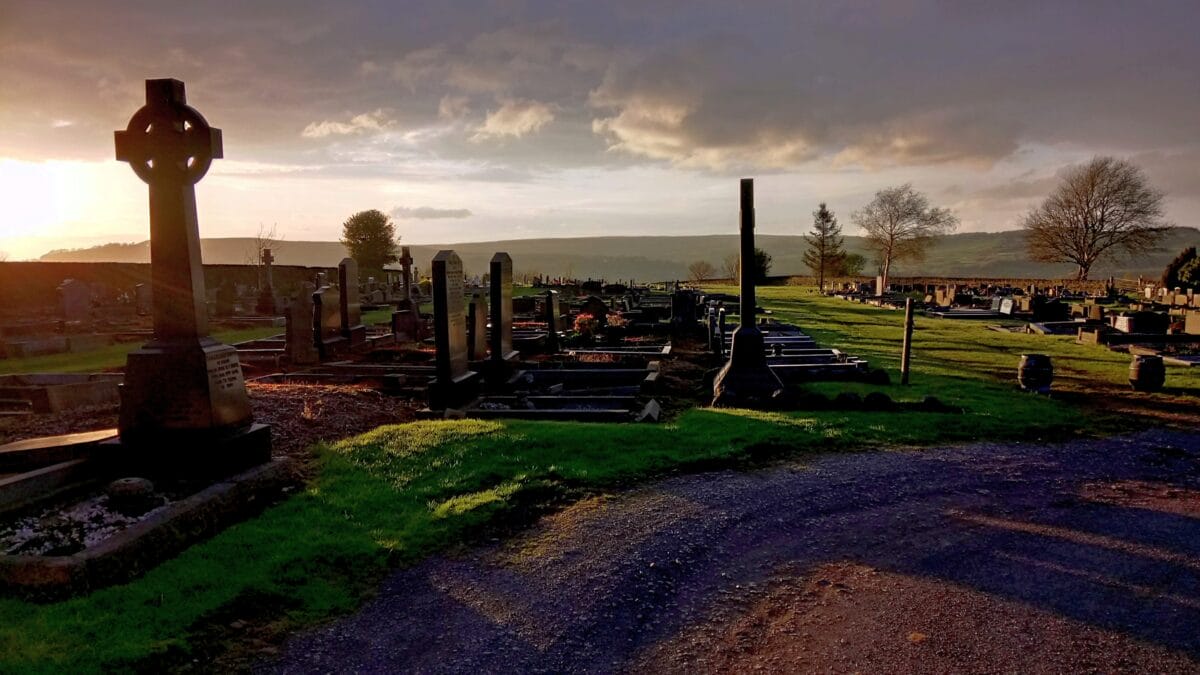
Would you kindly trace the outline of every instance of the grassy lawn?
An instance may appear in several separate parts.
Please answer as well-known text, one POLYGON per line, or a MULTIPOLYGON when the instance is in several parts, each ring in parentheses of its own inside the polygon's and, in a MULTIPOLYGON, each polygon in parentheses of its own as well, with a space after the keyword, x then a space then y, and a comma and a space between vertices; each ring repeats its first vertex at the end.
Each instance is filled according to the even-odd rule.
MULTIPOLYGON (((229 529, 131 583, 47 606, 0 598, 0 671, 88 671, 136 667, 161 668, 207 656, 205 649, 238 636, 228 625, 238 619, 289 629, 356 608, 387 570, 501 528, 523 524, 544 508, 583 495, 674 472, 743 465, 780 457, 802 458, 808 453, 979 439, 1024 439, 1076 433, 1097 424, 1091 413, 1064 401, 1015 392, 1016 359, 1024 350, 1050 353, 1070 386, 1086 387, 1088 381, 1119 384, 1128 358, 1101 349, 1070 344, 1069 340, 990 332, 978 323, 921 319, 918 325, 912 387, 823 384, 813 387, 826 392, 884 390, 898 400, 918 400, 929 393, 965 409, 965 414, 826 412, 767 413, 739 410, 692 409, 660 425, 581 424, 546 422, 431 421, 389 426, 317 449, 316 477, 305 489, 256 518, 229 529)), ((766 288, 760 301, 780 318, 802 324, 824 345, 844 348, 894 372, 898 360, 901 313, 816 297, 799 288, 766 288)), ((1199 376, 1170 370, 1171 385, 1197 391, 1199 376)))
MULTIPOLYGON (((130 342, 111 345, 96 350, 79 353, 63 353, 16 359, 0 359, 0 374, 21 373, 65 373, 98 372, 110 369, 123 367, 128 353, 140 347, 143 342, 130 342)), ((264 338, 281 333, 282 329, 278 327, 263 327, 213 332, 213 337, 224 343, 233 343, 247 340, 264 338)))

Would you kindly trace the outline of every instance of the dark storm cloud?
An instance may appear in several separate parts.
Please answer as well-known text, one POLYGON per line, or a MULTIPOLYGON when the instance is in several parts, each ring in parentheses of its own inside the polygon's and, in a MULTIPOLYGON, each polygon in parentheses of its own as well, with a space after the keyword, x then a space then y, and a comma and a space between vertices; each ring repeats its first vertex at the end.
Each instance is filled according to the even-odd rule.
POLYGON ((176 76, 187 81, 191 98, 215 125, 224 127, 230 157, 289 165, 376 166, 409 161, 488 162, 488 171, 548 171, 557 168, 655 162, 706 170, 786 170, 817 159, 842 166, 945 164, 990 165, 1028 144, 1068 144, 1126 153, 1162 153, 1179 144, 1195 144, 1200 108, 1200 41, 1193 39, 1200 8, 1195 2, 1118 3, 1110 2, 587 3, 491 2, 473 4, 311 3, 278 0, 252 3, 68 2, 7 4, 0 12, 0 152, 12 157, 109 159, 112 135, 140 102, 144 77, 176 76))

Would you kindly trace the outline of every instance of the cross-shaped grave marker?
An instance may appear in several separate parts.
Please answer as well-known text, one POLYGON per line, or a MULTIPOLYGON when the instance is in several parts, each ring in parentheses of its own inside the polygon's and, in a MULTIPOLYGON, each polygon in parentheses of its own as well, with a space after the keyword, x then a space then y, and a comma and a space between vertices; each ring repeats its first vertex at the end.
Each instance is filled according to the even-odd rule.
POLYGON ((201 114, 186 104, 183 82, 172 79, 146 80, 146 104, 134 114, 125 130, 115 132, 116 158, 129 163, 136 175, 149 185, 154 339, 128 356, 121 396, 120 439, 161 464, 178 467, 213 469, 219 465, 244 464, 269 459, 270 446, 269 428, 251 423, 253 419, 236 350, 209 337, 194 185, 207 173, 213 159, 222 157, 221 131, 210 126, 201 114))

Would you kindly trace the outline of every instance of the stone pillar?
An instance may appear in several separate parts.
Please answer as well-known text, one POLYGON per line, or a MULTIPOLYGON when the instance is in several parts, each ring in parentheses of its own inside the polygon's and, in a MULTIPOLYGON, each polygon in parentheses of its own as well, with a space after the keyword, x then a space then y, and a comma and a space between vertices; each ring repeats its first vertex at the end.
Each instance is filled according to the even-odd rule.
POLYGON ((755 310, 756 306, 754 271, 754 210, 753 179, 742 179, 740 201, 740 323, 733 333, 729 360, 714 380, 714 406, 759 407, 770 405, 783 391, 782 383, 767 365, 763 337, 756 324, 755 310))
POLYGON ((236 350, 209 337, 194 187, 222 151, 221 133, 186 103, 183 82, 167 79, 146 81, 146 105, 133 115, 126 130, 115 133, 117 159, 128 162, 136 174, 149 185, 154 339, 128 356, 121 393, 120 442, 136 455, 163 468, 193 474, 264 461, 270 458, 270 428, 254 424, 236 350))
POLYGON ((403 299, 408 300, 412 298, 412 266, 413 260, 411 256, 409 247, 403 245, 401 255, 399 262, 402 268, 402 285, 403 299))
POLYGON ((560 301, 558 291, 550 290, 545 292, 545 313, 544 317, 548 334, 546 341, 546 348, 549 353, 556 353, 559 349, 559 345, 560 301))

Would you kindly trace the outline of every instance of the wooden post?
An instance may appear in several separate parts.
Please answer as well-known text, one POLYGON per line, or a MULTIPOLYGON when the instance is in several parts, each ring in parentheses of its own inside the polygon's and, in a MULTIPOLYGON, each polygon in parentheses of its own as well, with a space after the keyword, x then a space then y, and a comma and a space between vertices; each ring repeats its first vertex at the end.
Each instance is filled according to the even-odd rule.
POLYGON ((906 299, 905 308, 904 331, 901 366, 901 384, 906 386, 909 382, 909 376, 911 361, 911 347, 914 319, 914 304, 911 297, 906 299))

